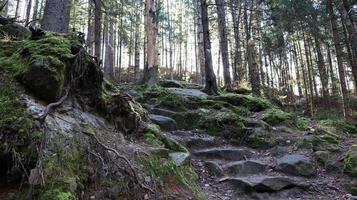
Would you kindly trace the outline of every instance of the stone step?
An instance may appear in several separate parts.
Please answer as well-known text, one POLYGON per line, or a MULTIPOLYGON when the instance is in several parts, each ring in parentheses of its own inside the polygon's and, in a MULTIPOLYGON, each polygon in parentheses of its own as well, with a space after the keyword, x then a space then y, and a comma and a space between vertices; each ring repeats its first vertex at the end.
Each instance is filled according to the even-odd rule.
POLYGON ((262 173, 267 170, 268 166, 268 165, 263 162, 259 160, 244 160, 242 161, 237 161, 229 163, 226 164, 222 166, 222 168, 225 174, 231 176, 245 176, 262 173))
POLYGON ((171 118, 159 115, 149 114, 148 116, 151 121, 160 126, 161 129, 165 131, 173 131, 177 130, 177 125, 175 121, 176 120, 171 119, 171 118))
POLYGON ((195 151, 193 153, 194 156, 204 159, 219 160, 223 160, 238 161, 248 159, 252 157, 253 153, 253 152, 245 148, 237 148, 227 147, 225 148, 213 148, 195 151))
POLYGON ((295 188, 293 187, 307 188, 309 185, 304 182, 303 180, 289 177, 285 176, 274 176, 258 175, 260 176, 240 177, 241 178, 233 177, 227 177, 223 178, 218 182, 226 182, 244 191, 251 192, 255 191, 256 192, 274 192, 286 189, 295 188))

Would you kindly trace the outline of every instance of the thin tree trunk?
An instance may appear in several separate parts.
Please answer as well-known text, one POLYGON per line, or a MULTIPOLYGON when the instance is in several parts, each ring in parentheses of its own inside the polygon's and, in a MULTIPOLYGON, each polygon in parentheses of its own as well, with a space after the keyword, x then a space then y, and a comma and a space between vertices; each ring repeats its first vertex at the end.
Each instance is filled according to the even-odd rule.
POLYGON ((102 10, 101 1, 99 0, 93 0, 95 5, 95 12, 94 25, 95 23, 94 30, 94 46, 95 44, 94 50, 95 48, 94 53, 98 60, 99 59, 101 58, 101 45, 102 21, 102 10))

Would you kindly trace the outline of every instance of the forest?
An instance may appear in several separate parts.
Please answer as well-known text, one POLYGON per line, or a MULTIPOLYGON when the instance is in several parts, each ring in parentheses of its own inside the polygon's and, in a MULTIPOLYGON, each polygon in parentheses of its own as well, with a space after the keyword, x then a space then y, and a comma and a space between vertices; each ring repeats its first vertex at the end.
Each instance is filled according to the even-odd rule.
POLYGON ((357 200, 357 2, 353 0, 0 0, 0 200, 159 200, 164 199, 191 200, 357 200))

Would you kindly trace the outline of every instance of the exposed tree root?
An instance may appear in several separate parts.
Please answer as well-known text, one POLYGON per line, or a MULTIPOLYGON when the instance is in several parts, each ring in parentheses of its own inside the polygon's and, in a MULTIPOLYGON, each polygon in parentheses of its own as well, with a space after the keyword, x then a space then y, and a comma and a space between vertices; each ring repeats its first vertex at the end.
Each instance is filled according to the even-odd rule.
POLYGON ((141 182, 138 175, 135 170, 134 167, 128 159, 124 156, 119 154, 120 153, 116 150, 107 146, 101 142, 95 134, 87 132, 88 131, 82 131, 82 133, 93 138, 102 148, 108 151, 113 152, 116 156, 124 161, 130 168, 130 170, 131 170, 136 182, 140 185, 140 187, 153 193, 155 192, 150 188, 146 186, 142 183, 141 182))
POLYGON ((48 114, 55 108, 59 106, 68 98, 70 90, 69 86, 65 91, 65 95, 60 98, 57 102, 51 103, 50 103, 40 115, 39 117, 35 118, 36 119, 40 121, 42 125, 42 122, 43 124, 48 114))

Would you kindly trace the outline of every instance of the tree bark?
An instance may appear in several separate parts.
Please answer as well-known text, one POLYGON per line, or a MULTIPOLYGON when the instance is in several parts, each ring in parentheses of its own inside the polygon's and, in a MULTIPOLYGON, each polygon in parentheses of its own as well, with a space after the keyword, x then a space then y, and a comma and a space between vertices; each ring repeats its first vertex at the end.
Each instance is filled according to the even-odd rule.
POLYGON ((101 58, 101 42, 102 24, 102 8, 101 1, 99 0, 93 0, 93 1, 95 5, 95 9, 94 26, 94 52, 95 56, 99 59, 101 58))
POLYGON ((215 0, 216 4, 218 19, 219 36, 220 40, 220 45, 222 60, 223 67, 224 85, 225 89, 230 90, 232 89, 231 80, 230 67, 229 58, 228 47, 228 43, 227 34, 228 36, 226 21, 226 15, 224 5, 224 1, 222 0, 215 0))
POLYGON ((346 82, 345 71, 343 64, 342 55, 343 51, 342 53, 341 40, 338 31, 336 17, 334 13, 333 6, 333 2, 332 0, 328 0, 327 3, 327 8, 329 15, 332 31, 333 38, 335 45, 336 54, 338 67, 338 71, 340 79, 340 83, 342 95, 342 105, 344 116, 347 117, 349 116, 348 101, 348 94, 346 82))
POLYGON ((141 0, 136 0, 135 3, 135 9, 136 7, 135 14, 136 18, 135 23, 135 56, 134 54, 135 60, 135 70, 134 68, 135 74, 135 81, 138 82, 140 81, 140 18, 141 0))
POLYGON ((62 33, 67 33, 69 32, 70 10, 70 4, 69 0, 47 0, 45 6, 43 18, 42 23, 42 28, 45 30, 62 33))
POLYGON ((148 87, 152 87, 156 85, 158 76, 158 63, 157 65, 158 59, 158 54, 156 41, 158 32, 156 21, 156 13, 155 0, 146 0, 146 16, 145 14, 146 19, 145 21, 146 25, 147 47, 147 69, 144 73, 144 82, 148 87))
POLYGON ((205 92, 211 95, 215 95, 218 94, 218 90, 217 86, 216 77, 213 70, 212 56, 211 53, 211 46, 209 28, 208 7, 206 0, 200 0, 201 4, 201 11, 202 23, 203 33, 204 43, 203 41, 204 46, 205 64, 205 92))

